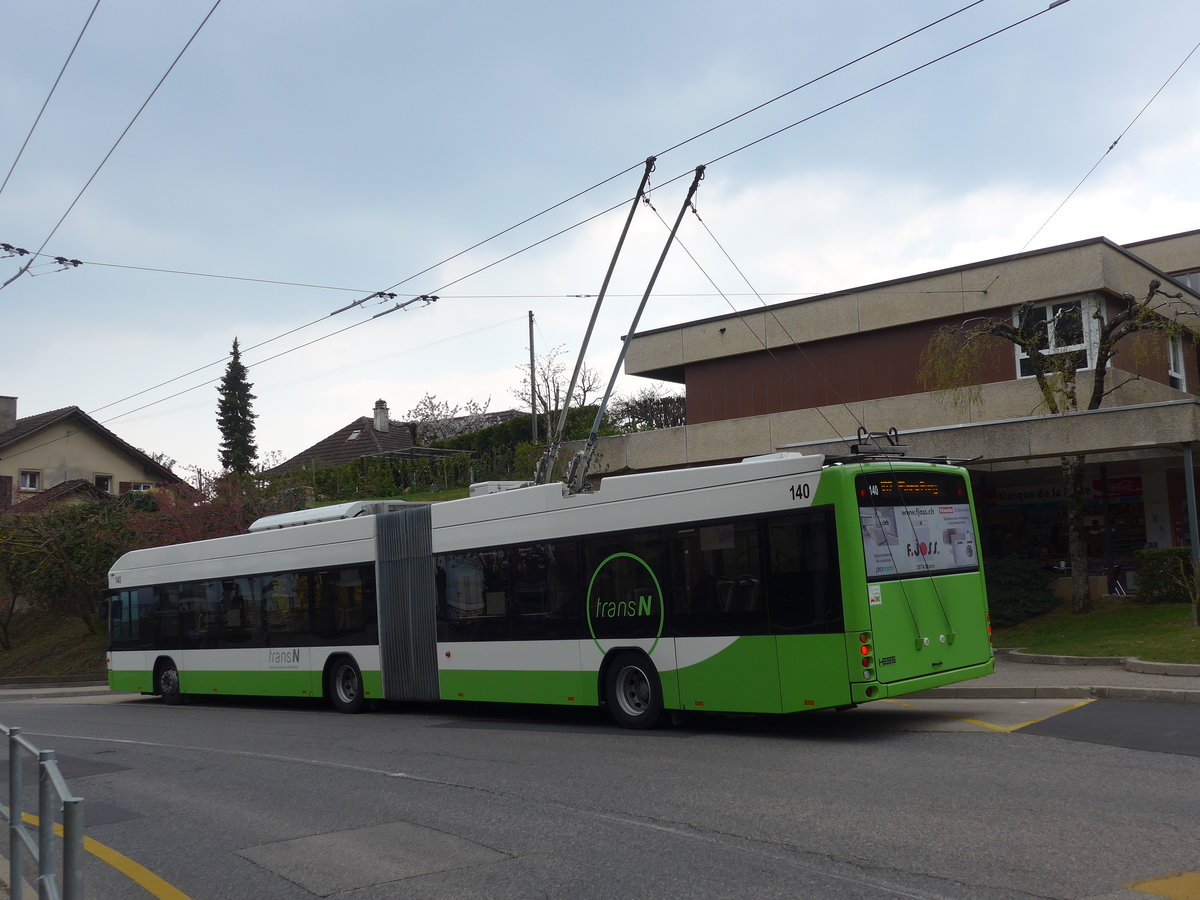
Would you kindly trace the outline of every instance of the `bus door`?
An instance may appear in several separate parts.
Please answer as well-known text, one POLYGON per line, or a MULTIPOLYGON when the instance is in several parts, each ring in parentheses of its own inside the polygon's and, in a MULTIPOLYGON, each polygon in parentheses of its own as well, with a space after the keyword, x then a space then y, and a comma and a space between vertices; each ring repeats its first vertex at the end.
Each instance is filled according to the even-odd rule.
POLYGON ((781 712, 779 664, 775 639, 769 629, 758 523, 749 519, 672 529, 669 535, 671 577, 670 624, 675 638, 680 706, 684 709, 750 712, 781 712))

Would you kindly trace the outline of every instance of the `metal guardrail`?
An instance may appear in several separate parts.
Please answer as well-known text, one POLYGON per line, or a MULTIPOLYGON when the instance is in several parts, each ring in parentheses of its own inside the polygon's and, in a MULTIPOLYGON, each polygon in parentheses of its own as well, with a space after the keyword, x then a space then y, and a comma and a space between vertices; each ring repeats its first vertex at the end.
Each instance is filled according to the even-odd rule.
POLYGON ((9 806, 5 814, 8 821, 9 841, 9 880, 12 900, 23 900, 23 851, 27 850, 38 865, 37 887, 39 900, 83 900, 83 798, 73 796, 59 770, 54 750, 40 750, 21 735, 21 728, 0 725, 0 729, 8 738, 9 764, 9 806), (36 840, 25 827, 23 801, 24 783, 21 750, 37 758, 39 774, 38 828, 36 840), (55 873, 54 828, 55 814, 61 805, 62 813, 63 851, 61 890, 55 873))

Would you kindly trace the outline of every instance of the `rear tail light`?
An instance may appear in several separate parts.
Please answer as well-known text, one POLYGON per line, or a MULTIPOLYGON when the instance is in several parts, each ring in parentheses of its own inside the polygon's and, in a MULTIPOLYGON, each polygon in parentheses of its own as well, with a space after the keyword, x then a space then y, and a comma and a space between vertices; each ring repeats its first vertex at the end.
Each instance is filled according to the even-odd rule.
POLYGON ((991 623, 990 614, 985 615, 986 624, 986 628, 988 637, 989 645, 993 643, 993 631, 991 623))
POLYGON ((870 633, 866 632, 859 633, 860 648, 859 648, 864 680, 871 680, 873 676, 872 668, 873 664, 873 652, 870 633))

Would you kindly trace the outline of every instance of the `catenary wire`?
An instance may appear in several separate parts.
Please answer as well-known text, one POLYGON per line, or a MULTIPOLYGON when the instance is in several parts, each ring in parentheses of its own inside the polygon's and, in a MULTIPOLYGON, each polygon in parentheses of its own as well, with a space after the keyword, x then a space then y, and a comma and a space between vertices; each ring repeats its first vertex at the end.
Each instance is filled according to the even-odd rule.
MULTIPOLYGON (((870 57, 892 47, 976 6, 984 0, 977 0, 967 5, 833 69, 811 80, 673 145, 655 156, 660 156, 684 146, 746 116, 870 57)), ((590 186, 447 258, 407 277, 388 288, 389 291, 401 286, 486 244, 591 192, 644 165, 645 160, 641 160, 590 186)), ((624 200, 601 215, 628 204, 630 198, 624 200)), ((556 238, 570 228, 551 236, 556 238)), ((545 241, 540 241, 530 246, 536 246, 545 241)), ((507 260, 511 255, 498 261, 507 260)), ((583 221, 591 221, 595 216, 583 221)))
POLYGON ((0 194, 2 194, 34 133, 70 62, 100 4, 101 0, 96 0, 83 25, 47 96, 35 118, 12 164, 0 186, 0 194))
MULTIPOLYGON (((983 3, 986 0, 974 0, 969 4, 921 26, 905 35, 883 44, 808 81, 745 110, 676 143, 661 151, 658 157, 681 148, 726 126, 817 83, 899 44, 983 3)), ((638 162, 554 204, 466 248, 415 273, 392 285, 388 290, 392 290, 466 254, 555 210, 631 172, 644 163, 638 162)), ((297 282, 273 281, 268 278, 252 278, 228 275, 215 275, 208 272, 196 272, 151 268, 151 266, 121 265, 113 263, 98 263, 83 259, 84 265, 102 265, 111 268, 141 271, 162 272, 169 275, 186 275, 215 278, 229 278, 236 281, 248 281, 296 287, 314 287, 358 293, 355 288, 342 288, 297 282)))
MULTIPOLYGON (((495 323, 408 347, 399 349, 387 356, 392 356, 419 351, 468 336, 524 320, 523 315, 495 323)), ((6 455, 5 459, 12 459, 37 449, 68 439, 77 433, 74 431, 69 431, 61 435, 6 455)), ((170 398, 163 398, 163 401, 185 394, 217 382, 220 378, 215 378, 179 392, 170 398)), ((141 410, 133 410, 102 421, 102 425, 141 410)), ((311 373, 303 378, 290 380, 284 384, 297 383, 311 377, 320 377, 311 373)), ((321 376, 353 367, 345 366, 319 373, 321 376)), ((251 369, 257 363, 248 364, 246 369, 251 369)), ((147 404, 143 409, 156 404, 147 404)), ((388 357, 378 357, 383 359, 388 357)))
POLYGON ((222 0, 215 0, 213 5, 147 97, 70 204, 24 268, 27 270, 32 260, 40 254, 73 210, 89 187, 143 112, 220 4, 222 0))
MULTIPOLYGON (((826 114, 960 53, 1037 18, 1062 4, 1058 3, 1032 14, 877 84, 717 157, 704 165, 707 167, 826 114)), ((434 292, 440 295, 445 289, 463 281, 618 209, 626 207, 632 198, 625 198, 620 202, 535 242, 488 263, 436 288, 434 292)), ((693 174, 694 170, 688 170, 655 186, 646 188, 647 195, 693 174)), ((412 279, 416 275, 390 286, 389 291, 412 279)), ((422 274, 437 266, 432 266, 417 274, 422 274)))
MULTIPOLYGON (((794 373, 788 370, 766 342, 765 335, 760 336, 720 288, 704 267, 681 239, 676 235, 676 241, 703 276, 718 292, 735 315, 794 386, 799 388, 799 383, 794 373)), ((804 349, 792 336, 759 296, 760 301, 806 361, 822 380, 827 388, 859 426, 864 424, 833 387, 820 369, 815 364, 804 349)), ((751 290, 755 290, 749 280, 717 240, 692 203, 690 207, 695 217, 751 290)), ((819 416, 824 420, 834 434, 842 437, 839 430, 820 407, 814 407, 819 416)), ((646 201, 664 227, 670 227, 648 198, 646 201)))
MULTIPOLYGON (((860 434, 864 432, 870 433, 864 422, 854 411, 784 324, 760 296, 759 301, 761 305, 787 337, 791 343, 821 380, 825 387, 858 425, 860 434)), ((755 291, 753 284, 709 227, 693 203, 692 211, 698 221, 729 263, 751 290, 755 291)), ((771 359, 796 387, 798 382, 794 374, 788 370, 767 344, 765 336, 759 337, 740 311, 734 309, 735 315, 758 340, 771 359)), ((907 586, 901 582, 901 592, 918 637, 922 637, 922 630, 907 586)), ((950 630, 953 628, 941 591, 936 581, 930 576, 929 584, 950 630)), ((849 444, 849 440, 845 438, 819 405, 813 408, 829 427, 832 433, 843 442, 849 444)), ((889 542, 887 551, 893 566, 898 572, 901 568, 896 559, 896 551, 889 542)), ((913 543, 918 544, 915 523, 909 515, 907 523, 914 533, 913 543)), ((702 273, 712 282, 707 273, 691 253, 687 251, 702 273)), ((890 459, 885 462, 889 470, 896 471, 898 465, 890 459)), ((902 492, 901 500, 905 509, 913 508, 902 492)), ((878 521, 877 508, 874 513, 878 521)))
MULTIPOLYGON (((1150 98, 1077 183, 1024 244, 1018 254, 1024 253, 1105 160, 1123 138, 1132 128, 1200 47, 1199 41, 1187 54, 1150 98)), ((1007 266, 1002 266, 986 290, 991 290, 1007 270, 1007 266)))
MULTIPOLYGON (((718 157, 713 161, 720 161, 807 122, 904 78, 967 49, 1006 32, 1047 12, 1049 8, 1021 19, 1011 24, 972 41, 921 65, 913 68, 815 113, 803 118, 760 138, 739 147, 718 157)), ((619 202, 553 233, 470 271, 434 289, 431 293, 441 294, 445 289, 470 278, 604 216, 620 208, 624 208, 631 198, 625 198, 619 202)), ((481 241, 390 286, 386 291, 390 291, 486 243, 583 195, 637 167, 631 167, 568 198, 492 236, 481 241)), ((302 349, 328 337, 333 337, 373 319, 364 319, 359 322, 310 341, 260 361, 257 365, 272 360, 298 349, 302 349)), ((321 318, 254 346, 260 346, 312 325, 321 320, 321 318)), ((692 169, 646 191, 659 189, 692 173, 692 169)), ((155 403, 171 399, 179 394, 174 394, 120 415, 140 411, 155 403)), ((226 356, 221 359, 201 367, 188 374, 216 365, 229 358, 226 356)), ((124 399, 130 399, 155 389, 153 387, 124 399)), ((123 402, 122 400, 107 405, 101 409, 123 402)), ((163 383, 173 383, 184 375, 163 383)), ((976 4, 971 4, 958 12, 963 11, 976 4)), ((922 29, 911 33, 916 34, 922 29)), ((937 21, 944 21, 945 17, 937 21)))

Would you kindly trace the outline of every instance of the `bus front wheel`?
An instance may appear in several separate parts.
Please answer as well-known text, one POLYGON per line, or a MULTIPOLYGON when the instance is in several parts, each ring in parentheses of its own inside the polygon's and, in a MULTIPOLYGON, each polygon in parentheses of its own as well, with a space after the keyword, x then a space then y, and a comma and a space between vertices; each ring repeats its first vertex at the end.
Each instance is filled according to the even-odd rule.
POLYGON ((660 679, 655 668, 648 658, 640 654, 622 652, 613 659, 606 672, 605 696, 610 714, 619 725, 628 728, 643 729, 656 727, 663 718, 663 698, 660 679))
POLYGON ((156 687, 164 703, 171 705, 179 705, 182 701, 179 674, 174 663, 168 660, 161 665, 158 671, 156 687))
POLYGON ((364 709, 366 701, 361 673, 358 667, 352 659, 344 657, 335 660, 329 671, 329 695, 335 709, 340 712, 351 714, 360 712, 364 709))

